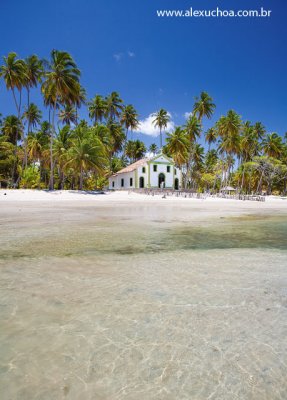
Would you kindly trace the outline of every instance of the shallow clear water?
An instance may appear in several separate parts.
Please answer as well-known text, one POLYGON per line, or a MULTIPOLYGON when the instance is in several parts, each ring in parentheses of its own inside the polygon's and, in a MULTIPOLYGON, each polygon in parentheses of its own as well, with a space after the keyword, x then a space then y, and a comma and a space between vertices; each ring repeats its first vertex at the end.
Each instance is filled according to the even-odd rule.
POLYGON ((83 208, 53 209, 21 208, 5 215, 1 220, 1 292, 0 373, 1 399, 110 399, 261 399, 287 399, 287 393, 287 247, 286 243, 287 215, 248 215, 225 218, 204 217, 196 218, 184 212, 178 216, 174 210, 160 209, 152 206, 127 210, 105 208, 87 209, 83 208))

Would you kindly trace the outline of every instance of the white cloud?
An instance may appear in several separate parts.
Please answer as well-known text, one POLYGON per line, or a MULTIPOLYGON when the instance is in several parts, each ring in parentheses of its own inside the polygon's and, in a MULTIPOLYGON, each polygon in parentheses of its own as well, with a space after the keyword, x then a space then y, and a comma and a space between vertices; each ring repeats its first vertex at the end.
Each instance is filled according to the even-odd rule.
POLYGON ((116 53, 114 54, 113 55, 114 59, 118 62, 122 59, 123 55, 123 53, 116 53))
MULTIPOLYGON (((137 128, 137 132, 147 135, 155 137, 159 136, 160 132, 159 128, 154 126, 153 122, 155 118, 151 113, 147 118, 144 119, 139 121, 139 127, 137 128)), ((164 131, 165 132, 169 132, 173 130, 175 126, 174 121, 173 123, 172 118, 170 122, 168 122, 167 127, 164 131)), ((170 113, 167 114, 171 117, 170 113)))
POLYGON ((135 53, 131 51, 126 51, 128 52, 121 52, 115 53, 114 52, 113 57, 116 61, 116 62, 120 62, 123 59, 127 57, 129 58, 133 58, 137 55, 135 53))
POLYGON ((189 118, 192 114, 192 112, 185 112, 184 115, 185 119, 189 119, 189 118))

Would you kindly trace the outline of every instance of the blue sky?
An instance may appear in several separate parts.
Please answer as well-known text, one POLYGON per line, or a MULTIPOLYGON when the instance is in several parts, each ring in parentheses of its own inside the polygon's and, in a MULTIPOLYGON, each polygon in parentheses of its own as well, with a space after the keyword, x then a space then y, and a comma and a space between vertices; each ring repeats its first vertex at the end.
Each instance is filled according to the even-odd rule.
MULTIPOLYGON (((205 130, 232 107, 246 120, 262 121, 268 130, 284 134, 287 130, 287 76, 286 72, 287 56, 287 47, 285 39, 287 35, 287 0, 102 0, 48 0, 0 0, 0 56, 14 50, 21 58, 34 53, 47 58, 52 48, 69 51, 76 61, 82 73, 82 84, 86 88, 89 99, 97 93, 105 95, 114 90, 119 92, 124 101, 135 106, 142 120, 161 107, 169 110, 176 125, 184 123, 184 114, 192 110, 194 97, 204 90, 212 96, 217 106, 213 121, 204 121, 205 130), (272 19, 233 19, 157 18, 156 9, 188 9, 192 7, 200 9, 217 7, 231 9, 256 9, 262 6, 272 10, 272 19)), ((4 115, 15 112, 12 96, 0 82, 0 112, 4 115)), ((38 92, 34 92, 31 99, 42 107, 42 101, 38 92)), ((140 135, 148 144, 158 140, 146 135, 140 135)), ((82 109, 81 116, 86 117, 86 110, 82 109)))

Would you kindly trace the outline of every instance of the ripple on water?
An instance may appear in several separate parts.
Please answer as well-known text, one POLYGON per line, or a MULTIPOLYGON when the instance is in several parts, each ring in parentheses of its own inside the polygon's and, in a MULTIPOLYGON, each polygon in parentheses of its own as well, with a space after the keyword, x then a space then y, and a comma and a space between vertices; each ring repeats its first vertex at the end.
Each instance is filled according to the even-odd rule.
POLYGON ((163 224, 128 221, 110 225, 108 217, 104 222, 80 230, 77 235, 64 225, 52 237, 38 227, 38 237, 27 232, 18 243, 17 234, 2 247, 1 289, 0 382, 2 399, 94 399, 143 400, 196 399, 287 400, 287 351, 286 347, 287 261, 286 246, 286 219, 260 218, 246 219, 228 219, 197 224, 163 224))

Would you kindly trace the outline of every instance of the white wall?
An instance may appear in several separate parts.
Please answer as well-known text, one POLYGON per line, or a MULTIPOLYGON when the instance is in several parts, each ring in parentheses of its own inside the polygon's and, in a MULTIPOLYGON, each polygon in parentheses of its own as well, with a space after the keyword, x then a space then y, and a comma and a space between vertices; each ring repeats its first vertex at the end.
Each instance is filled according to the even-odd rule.
POLYGON ((155 164, 151 163, 150 166, 150 183, 151 187, 158 187, 158 178, 160 173, 163 173, 165 176, 165 188, 169 188, 173 187, 173 170, 174 166, 170 164, 169 165, 163 164, 155 164), (157 166, 157 170, 155 173, 152 166, 156 165, 157 166), (167 166, 171 167, 170 168, 170 172, 167 172, 167 166))
POLYGON ((135 187, 140 188, 140 178, 143 177, 144 179, 144 187, 148 187, 148 166, 149 165, 145 164, 139 167, 138 166, 137 173, 137 180, 138 178, 137 186, 135 187), (143 172, 143 168, 145 168, 145 172, 143 172))
POLYGON ((116 176, 113 176, 109 178, 109 189, 115 189, 113 190, 124 189, 130 189, 135 187, 135 171, 131 171, 133 172, 122 173, 116 176), (124 185, 122 188, 121 183, 121 179, 124 179, 124 185), (132 178, 133 179, 132 186, 130 186, 130 178, 132 178), (113 188, 112 184, 113 180, 115 183, 113 188))

